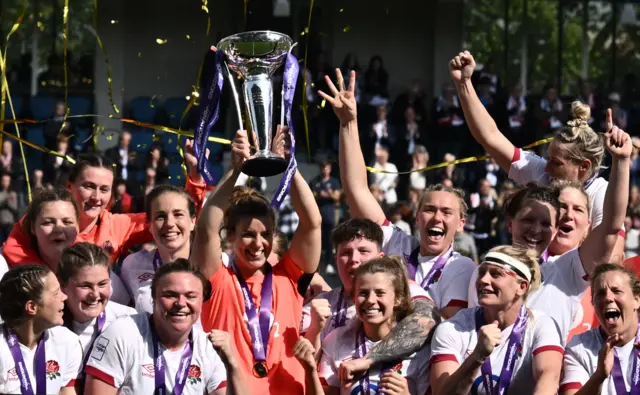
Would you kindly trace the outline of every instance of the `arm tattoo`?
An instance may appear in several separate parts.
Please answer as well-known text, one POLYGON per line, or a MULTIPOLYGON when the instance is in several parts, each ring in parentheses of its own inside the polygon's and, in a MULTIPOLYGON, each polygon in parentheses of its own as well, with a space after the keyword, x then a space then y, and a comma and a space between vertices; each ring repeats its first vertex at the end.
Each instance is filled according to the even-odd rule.
POLYGON ((419 299, 414 302, 414 311, 397 324, 386 338, 372 348, 366 357, 375 363, 388 362, 393 362, 405 359, 418 350, 425 344, 432 330, 440 320, 440 318, 433 301, 426 299, 419 299))

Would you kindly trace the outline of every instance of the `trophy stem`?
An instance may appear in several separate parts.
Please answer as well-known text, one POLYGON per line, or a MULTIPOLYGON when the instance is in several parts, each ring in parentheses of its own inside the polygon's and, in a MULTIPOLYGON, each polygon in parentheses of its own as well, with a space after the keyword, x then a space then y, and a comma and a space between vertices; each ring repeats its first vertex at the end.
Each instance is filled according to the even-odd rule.
POLYGON ((254 138, 253 140, 259 151, 264 152, 270 152, 271 148, 272 128, 273 88, 269 76, 266 74, 247 75, 243 84, 244 95, 246 108, 249 114, 249 125, 254 138))

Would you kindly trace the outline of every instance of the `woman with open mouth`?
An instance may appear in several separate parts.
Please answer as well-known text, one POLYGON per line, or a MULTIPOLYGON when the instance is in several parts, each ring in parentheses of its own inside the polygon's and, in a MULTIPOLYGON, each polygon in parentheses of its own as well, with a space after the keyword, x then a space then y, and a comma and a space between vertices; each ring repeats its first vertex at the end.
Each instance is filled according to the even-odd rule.
POLYGON ((118 393, 140 394, 225 395, 228 386, 233 394, 247 394, 243 383, 242 374, 228 334, 217 330, 207 334, 194 325, 200 316, 203 301, 211 296, 211 285, 195 266, 185 259, 178 259, 160 267, 156 272, 151 286, 154 304, 153 314, 144 313, 122 317, 111 324, 96 340, 87 363, 85 391, 86 395, 114 395, 118 393))
POLYGON ((62 325, 64 304, 66 298, 55 275, 48 267, 41 265, 22 265, 7 272, 0 282, 0 317, 5 321, 0 327, 0 371, 0 394, 48 394, 75 395, 75 382, 82 363, 82 348, 77 336, 62 325))
POLYGON ((557 394, 562 364, 563 340, 553 319, 541 311, 527 308, 524 301, 539 288, 541 274, 537 256, 533 251, 509 246, 499 246, 489 251, 479 267, 479 275, 475 283, 480 307, 465 309, 436 328, 432 343, 430 388, 434 395, 465 394, 557 394))
MULTIPOLYGON (((109 271, 110 263, 109 256, 99 247, 89 243, 81 242, 63 250, 57 270, 57 275, 63 291, 67 297, 64 314, 64 325, 79 336, 83 349, 83 369, 91 352, 95 339, 118 317, 135 314, 135 309, 110 301, 111 292, 109 271)), ((84 389, 83 373, 77 385, 78 393, 82 393, 84 389)))
POLYGON ((638 393, 640 386, 638 379, 640 366, 640 357, 637 346, 640 342, 640 328, 638 314, 640 307, 640 282, 632 270, 613 264, 603 264, 597 268, 591 278, 593 305, 601 325, 574 337, 567 346, 564 358, 564 372, 560 388, 560 395, 591 394, 613 395, 638 393))
MULTIPOLYGON (((106 249, 113 262, 131 247, 152 241, 152 235, 149 230, 146 213, 124 214, 113 214, 109 212, 112 195, 112 188, 114 181, 114 166, 109 160, 95 153, 80 155, 71 170, 66 187, 73 197, 78 208, 78 223, 77 242, 89 242, 106 249)), ((22 220, 14 226, 4 245, 2 252, 10 267, 22 263, 44 263, 43 257, 39 256, 37 247, 29 236, 28 229, 24 229, 22 220)), ((184 189, 195 199, 196 207, 201 207, 207 188, 197 169, 197 160, 193 154, 192 145, 189 141, 186 145, 185 158, 191 170, 184 189)))
POLYGON ((387 255, 398 255, 405 259, 410 279, 421 285, 429 294, 443 319, 449 318, 468 305, 468 284, 476 265, 472 260, 453 250, 453 242, 456 232, 463 232, 467 208, 462 190, 441 184, 431 185, 424 191, 417 206, 416 223, 419 229, 420 238, 410 236, 387 220, 385 213, 369 188, 367 177, 367 171, 360 141, 357 118, 357 106, 354 93, 356 76, 353 70, 350 75, 348 88, 345 88, 343 76, 340 70, 336 69, 337 88, 328 76, 324 77, 331 94, 319 91, 320 95, 331 104, 340 123, 339 158, 341 167, 340 176, 351 214, 357 218, 369 219, 382 227, 384 233, 383 252, 387 255))
MULTIPOLYGON (((230 332, 240 355, 241 364, 247 378, 251 394, 258 395, 274 393, 286 395, 303 393, 304 387, 304 370, 291 352, 299 336, 304 290, 298 290, 303 274, 316 272, 321 250, 321 218, 319 210, 309 186, 298 170, 288 171, 282 176, 290 181, 291 200, 299 218, 299 224, 288 249, 277 265, 272 266, 268 261, 271 252, 277 223, 276 212, 269 201, 257 192, 244 187, 235 187, 242 165, 251 156, 247 131, 238 131, 232 145, 232 169, 223 179, 206 202, 196 223, 197 229, 191 259, 198 264, 213 286, 213 297, 204 305, 202 324, 205 330, 217 329, 230 332), (233 246, 228 266, 223 264, 220 229, 225 229, 227 239, 233 246)), ((283 148, 287 129, 279 127, 273 145, 276 150, 283 148)))
POLYGON ((185 190, 169 185, 160 185, 151 190, 146 199, 146 214, 149 228, 153 237, 156 249, 149 251, 144 249, 128 256, 122 264, 120 275, 138 312, 145 312, 152 313, 153 309, 150 286, 152 281, 153 275, 161 265, 180 258, 188 259, 190 255, 192 233, 195 227, 196 207, 194 201, 185 190))
MULTIPOLYGON (((354 286, 353 301, 356 308, 356 319, 333 331, 322 341, 322 351, 318 371, 307 368, 308 382, 315 383, 314 388, 307 388, 308 393, 317 394, 368 394, 372 393, 424 395, 429 385, 428 362, 429 347, 427 346, 405 359, 383 364, 375 365, 356 381, 348 385, 340 380, 344 375, 340 373, 342 362, 353 358, 357 359, 365 356, 369 350, 388 336, 395 324, 411 313, 413 309, 412 297, 410 293, 407 273, 402 258, 394 256, 387 256, 369 260, 355 270, 353 281, 354 286)), ((302 364, 310 368, 311 359, 302 364)), ((427 293, 423 291, 422 297, 427 297, 427 293)))
MULTIPOLYGON (((539 290, 530 295, 527 301, 527 307, 543 310, 555 320, 560 328, 563 339, 567 339, 581 311, 580 302, 589 286, 588 279, 597 265, 612 259, 620 230, 624 223, 629 196, 617 192, 629 190, 630 158, 633 149, 629 135, 614 126, 605 136, 605 142, 607 149, 613 157, 611 173, 604 204, 603 222, 591 231, 580 246, 550 260, 544 254, 557 234, 562 212, 558 189, 552 187, 528 186, 513 194, 505 204, 509 229, 512 235, 513 245, 533 249, 541 258, 542 284, 539 290)), ((470 302, 476 300, 469 289, 470 302)), ((477 278, 477 269, 472 281, 477 278)))

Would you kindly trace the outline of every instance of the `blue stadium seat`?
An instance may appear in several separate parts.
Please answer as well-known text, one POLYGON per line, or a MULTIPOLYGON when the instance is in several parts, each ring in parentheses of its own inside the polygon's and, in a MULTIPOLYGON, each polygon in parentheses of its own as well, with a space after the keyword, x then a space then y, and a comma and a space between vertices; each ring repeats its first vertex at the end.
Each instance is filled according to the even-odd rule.
POLYGON ((184 185, 185 181, 185 175, 180 163, 173 162, 169 164, 168 168, 169 172, 169 183, 173 185, 180 186, 184 185))
POLYGON ((169 121, 169 126, 176 128, 179 126, 182 115, 188 104, 188 102, 185 98, 181 97, 177 97, 175 98, 171 98, 166 100, 164 104, 164 108, 167 114, 169 121))
POLYGON ((81 115, 88 114, 92 113, 92 102, 90 98, 82 96, 69 96, 67 101, 70 111, 70 115, 81 115))
POLYGON ((89 128, 85 127, 76 127, 75 130, 75 135, 76 139, 75 143, 76 147, 75 147, 78 151, 82 150, 85 146, 93 144, 92 141, 87 141, 87 140, 91 134, 91 130, 89 128))
POLYGON ((154 123, 159 103, 155 98, 147 97, 138 97, 131 100, 130 105, 132 118, 141 122, 154 123))
POLYGON ((131 144, 132 149, 137 152, 146 154, 149 150, 154 142, 153 137, 155 132, 151 129, 141 128, 130 128, 130 130, 132 135, 131 144))
MULTIPOLYGON (((178 153, 178 135, 171 133, 164 133, 161 138, 163 150, 166 154, 171 155, 178 153)), ((184 142, 187 138, 182 137, 183 148, 184 146, 184 142)))
MULTIPOLYGON (((28 167, 30 171, 33 169, 42 169, 43 161, 43 156, 44 154, 40 151, 30 147, 25 146, 25 153, 27 157, 28 167)), ((29 125, 27 128, 27 140, 31 142, 40 146, 45 146, 44 129, 43 125, 29 125)))
POLYGON ((55 106, 60 100, 52 96, 38 96, 30 98, 30 109, 33 116, 36 120, 44 120, 50 118, 54 112, 55 106))
MULTIPOLYGON (((11 97, 13 105, 15 112, 16 118, 23 118, 24 102, 24 96, 12 96, 11 97)), ((8 98, 7 96, 5 107, 5 119, 11 119, 12 117, 11 113, 11 109, 8 98)))

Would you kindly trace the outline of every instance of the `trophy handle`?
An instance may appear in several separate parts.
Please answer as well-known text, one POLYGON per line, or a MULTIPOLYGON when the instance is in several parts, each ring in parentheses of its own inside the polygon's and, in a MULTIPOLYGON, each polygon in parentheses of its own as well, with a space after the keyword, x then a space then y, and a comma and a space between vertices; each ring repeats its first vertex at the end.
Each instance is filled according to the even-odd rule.
POLYGON ((231 88, 234 101, 236 108, 236 112, 238 119, 238 130, 243 130, 242 110, 240 103, 239 97, 233 76, 231 73, 226 61, 222 63, 224 63, 225 69, 227 73, 231 88))

